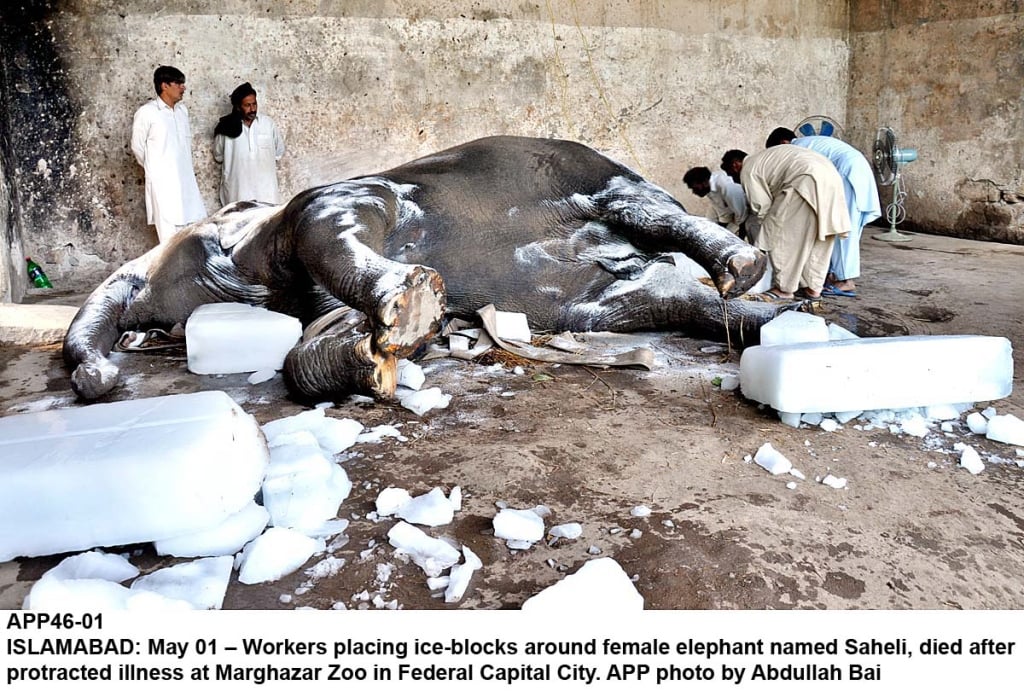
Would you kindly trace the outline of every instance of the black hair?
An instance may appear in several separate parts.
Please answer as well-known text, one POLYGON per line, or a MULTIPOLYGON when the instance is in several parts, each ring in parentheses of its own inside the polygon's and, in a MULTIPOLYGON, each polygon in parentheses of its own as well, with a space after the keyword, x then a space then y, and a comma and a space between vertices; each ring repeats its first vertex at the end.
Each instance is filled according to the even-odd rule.
POLYGON ((782 127, 777 127, 771 132, 766 141, 765 147, 768 148, 785 143, 789 143, 798 136, 790 129, 782 127))
POLYGON ((722 158, 721 164, 721 168, 727 172, 732 172, 729 170, 732 163, 736 161, 742 161, 747 155, 747 153, 741 150, 733 149, 725 152, 722 158))
POLYGON ((154 88, 158 96, 161 92, 161 85, 164 83, 185 83, 185 74, 173 66, 165 66, 161 65, 155 70, 153 78, 154 88))
POLYGON ((709 182, 711 177, 711 170, 704 166, 699 166, 688 169, 683 177, 683 182, 691 187, 696 183, 709 182))

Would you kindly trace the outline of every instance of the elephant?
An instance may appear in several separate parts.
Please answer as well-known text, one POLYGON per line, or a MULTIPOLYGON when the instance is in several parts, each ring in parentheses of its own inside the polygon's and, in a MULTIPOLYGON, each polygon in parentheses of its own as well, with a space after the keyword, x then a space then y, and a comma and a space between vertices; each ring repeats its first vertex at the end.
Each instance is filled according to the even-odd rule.
POLYGON ((244 302, 298 317, 305 325, 345 305, 362 314, 362 322, 302 339, 288 355, 282 369, 290 392, 297 398, 321 400, 357 392, 386 398, 395 394, 397 358, 407 357, 436 335, 446 317, 471 316, 484 305, 526 314, 533 331, 673 331, 746 345, 758 342, 759 327, 785 310, 802 306, 735 299, 751 288, 766 270, 766 255, 710 220, 689 213, 670 194, 623 165, 581 143, 555 139, 496 136, 471 141, 378 173, 307 189, 280 206, 254 201, 232 203, 119 268, 91 293, 71 323, 62 346, 75 394, 88 401, 103 396, 118 383, 118 367, 106 357, 123 330, 183 324, 198 305, 216 302, 244 302), (708 272, 703 281, 677 270, 672 253, 683 253, 708 272))

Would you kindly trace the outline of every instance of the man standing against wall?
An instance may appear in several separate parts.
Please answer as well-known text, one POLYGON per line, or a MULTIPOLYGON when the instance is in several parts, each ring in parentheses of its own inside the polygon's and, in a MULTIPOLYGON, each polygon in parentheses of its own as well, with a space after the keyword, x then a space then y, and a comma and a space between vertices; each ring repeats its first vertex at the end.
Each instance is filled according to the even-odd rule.
POLYGON ((195 177, 192 154, 192 140, 187 107, 181 102, 185 92, 185 75, 175 67, 161 66, 155 70, 153 79, 157 97, 137 110, 134 117, 131 144, 133 154, 145 171, 145 184, 147 223, 156 226, 159 242, 166 242, 181 228, 206 216, 206 211, 195 177))
POLYGON ((815 298, 820 297, 825 281, 835 238, 849 232, 849 218, 846 211, 842 177, 827 158, 811 150, 786 144, 773 147, 743 159, 740 176, 752 210, 762 221, 757 246, 767 252, 773 273, 773 288, 762 295, 766 300, 792 300, 799 286, 804 287, 804 297, 815 298))
POLYGON ((269 116, 258 114, 257 93, 248 81, 235 89, 230 96, 233 112, 221 118, 215 129, 214 159, 224 165, 220 190, 220 200, 223 206, 236 201, 251 200, 280 203, 276 165, 285 152, 285 143, 277 124, 269 116))

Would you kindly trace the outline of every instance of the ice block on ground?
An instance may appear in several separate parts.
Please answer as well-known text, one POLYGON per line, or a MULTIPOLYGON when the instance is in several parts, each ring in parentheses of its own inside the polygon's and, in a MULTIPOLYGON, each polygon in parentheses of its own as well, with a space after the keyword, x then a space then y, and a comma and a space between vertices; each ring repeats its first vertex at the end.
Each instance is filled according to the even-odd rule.
POLYGON ((19 556, 34 556, 172 538, 213 528, 251 502, 263 479, 270 454, 258 425, 223 391, 209 391, 38 412, 0 418, 0 562, 19 556))
POLYGON ((889 409, 899 409, 937 404, 995 400, 1008 396, 1012 390, 1013 365, 1011 344, 1006 338, 969 335, 947 335, 856 339, 828 342, 749 347, 743 352, 740 364, 741 391, 747 398, 769 405, 779 411, 791 413, 889 409))
POLYGON ((188 370, 196 374, 230 374, 282 368, 285 357, 301 336, 302 326, 297 318, 242 303, 214 303, 200 306, 193 311, 186 323, 186 345, 188 370))

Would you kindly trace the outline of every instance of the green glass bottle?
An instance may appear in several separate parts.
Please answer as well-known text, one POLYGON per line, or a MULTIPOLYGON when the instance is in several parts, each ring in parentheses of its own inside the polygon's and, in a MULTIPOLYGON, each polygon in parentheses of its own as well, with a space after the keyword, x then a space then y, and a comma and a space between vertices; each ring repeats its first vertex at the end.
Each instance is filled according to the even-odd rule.
POLYGON ((52 285, 42 268, 29 257, 26 257, 28 277, 35 287, 40 288, 52 288, 52 285))

